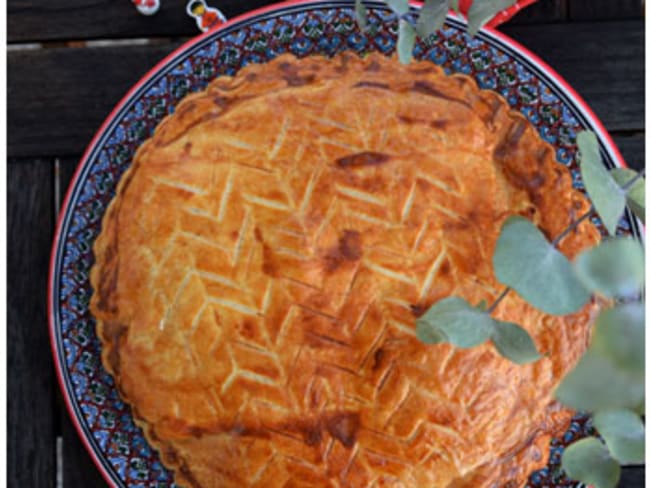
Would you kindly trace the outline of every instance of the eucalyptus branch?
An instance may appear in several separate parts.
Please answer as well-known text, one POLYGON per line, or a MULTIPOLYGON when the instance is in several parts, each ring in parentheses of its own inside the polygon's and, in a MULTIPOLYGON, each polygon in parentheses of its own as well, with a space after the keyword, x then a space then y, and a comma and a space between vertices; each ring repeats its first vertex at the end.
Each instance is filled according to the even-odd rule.
MULTIPOLYGON (((592 215, 594 211, 593 205, 588 211, 573 222, 566 228, 552 241, 551 245, 555 248, 564 238, 578 227, 581 223, 587 219, 592 215)), ((491 314, 512 289, 511 287, 506 287, 490 306, 486 312, 489 314, 491 314)))
POLYGON ((621 189, 625 192, 629 189, 639 180, 645 176, 645 168, 643 168, 643 169, 621 187, 621 189))

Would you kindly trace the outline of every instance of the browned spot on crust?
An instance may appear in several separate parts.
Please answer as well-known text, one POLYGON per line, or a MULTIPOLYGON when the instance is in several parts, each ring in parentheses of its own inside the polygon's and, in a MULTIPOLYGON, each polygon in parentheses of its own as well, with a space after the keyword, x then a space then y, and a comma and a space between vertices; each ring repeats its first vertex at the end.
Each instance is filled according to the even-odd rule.
POLYGON ((262 268, 263 272, 269 276, 275 277, 277 274, 277 267, 274 258, 273 252, 271 248, 265 243, 263 243, 263 266, 262 268))
POLYGON ((428 307, 425 306, 420 304, 413 304, 410 306, 412 314, 417 318, 418 318, 425 314, 428 307))
POLYGON ((447 128, 449 124, 449 121, 445 119, 441 119, 437 120, 434 120, 430 122, 431 127, 436 129, 443 130, 447 128))
POLYGON ((214 104, 221 108, 225 108, 230 104, 231 100, 231 98, 226 97, 219 95, 213 97, 213 100, 214 104))
POLYGON ((361 239, 360 235, 357 231, 349 230, 345 230, 342 237, 339 240, 339 248, 343 256, 347 259, 352 261, 357 260, 361 257, 361 239))
POLYGON ((289 74, 290 75, 286 75, 284 79, 287 81, 288 85, 293 87, 306 85, 312 83, 315 79, 315 75, 311 74, 306 75, 302 76, 289 74))
POLYGON ((266 243, 260 230, 258 227, 255 227, 254 232, 255 239, 262 244, 263 252, 263 258, 262 271, 269 276, 274 277, 277 275, 277 268, 273 251, 266 243))
POLYGON ((112 313, 116 313, 117 309, 115 304, 112 300, 117 284, 119 269, 119 257, 117 254, 117 237, 105 249, 104 260, 111 266, 104 266, 101 271, 101 276, 99 281, 99 285, 97 307, 100 311, 112 313))
POLYGON ((294 87, 302 86, 311 83, 315 80, 315 74, 301 74, 297 66, 293 64, 289 63, 282 63, 279 67, 284 74, 283 78, 289 86, 294 87))
POLYGON ((445 119, 433 120, 420 119, 407 116, 403 115, 399 115, 398 117, 400 121, 406 124, 412 125, 413 124, 420 124, 427 125, 434 129, 443 130, 447 128, 449 124, 449 121, 445 119))
POLYGON ((357 153, 342 157, 336 160, 337 166, 344 168, 353 167, 351 168, 357 167, 374 166, 384 164, 390 160, 390 156, 386 154, 372 151, 365 151, 363 152, 357 153))
POLYGON ((540 188, 545 183, 545 179, 543 175, 539 173, 535 173, 529 181, 528 180, 527 186, 532 189, 535 190, 540 188))
POLYGON ((381 67, 379 63, 375 60, 374 60, 366 67, 366 71, 371 72, 376 72, 381 70, 381 67))
POLYGON ((253 338, 255 334, 255 327, 253 323, 249 320, 247 319, 245 320, 244 320, 241 326, 240 333, 245 337, 249 338, 253 338))
POLYGON ((499 160, 501 160, 508 156, 517 146, 527 127, 527 122, 523 120, 516 120, 506 135, 497 146, 494 151, 494 157, 499 160))
POLYGON ((119 354, 119 349, 122 339, 128 330, 126 325, 116 322, 109 322, 104 322, 102 332, 106 343, 112 344, 107 357, 108 364, 115 374, 118 375, 120 371, 119 354))
POLYGON ((390 89, 390 86, 387 84, 379 82, 367 81, 361 81, 352 86, 354 87, 352 88, 361 88, 366 87, 371 88, 386 89, 390 89))
POLYGON ((456 103, 458 103, 472 109, 472 107, 467 101, 450 96, 441 91, 430 82, 420 80, 415 82, 412 87, 412 91, 426 95, 447 100, 456 103))
POLYGON ((380 346, 375 352, 373 356, 374 360, 372 368, 373 371, 375 371, 381 367, 382 361, 386 354, 384 350, 380 346))
POLYGON ((202 488, 202 486, 194 476, 187 466, 187 465, 183 463, 179 468, 179 471, 183 476, 190 484, 190 488, 202 488))
POLYGON ((356 442, 356 435, 360 425, 360 418, 358 413, 346 413, 348 412, 333 415, 326 420, 325 423, 326 428, 330 435, 341 442, 341 444, 347 448, 352 448, 356 442))
POLYGON ((344 261, 353 262, 361 258, 362 253, 361 236, 357 231, 349 230, 344 230, 343 234, 339 239, 338 246, 329 250, 323 259, 326 271, 332 272, 339 268, 344 261))
POLYGON ((303 437, 305 444, 312 447, 318 445, 322 440, 322 434, 321 429, 319 424, 315 424, 309 425, 310 424, 304 426, 301 430, 302 430, 303 437))
POLYGON ((261 243, 263 243, 264 242, 262 234, 259 228, 255 226, 254 231, 254 235, 257 241, 261 243))

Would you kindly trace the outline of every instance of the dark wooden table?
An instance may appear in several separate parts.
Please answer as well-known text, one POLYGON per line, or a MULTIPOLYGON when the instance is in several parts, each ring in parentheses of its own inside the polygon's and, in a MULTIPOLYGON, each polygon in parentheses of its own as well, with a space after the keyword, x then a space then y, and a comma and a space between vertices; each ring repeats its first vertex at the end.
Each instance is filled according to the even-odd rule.
MULTIPOLYGON (((81 443, 62 404, 51 357, 47 325, 46 297, 49 254, 58 208, 80 156, 104 118, 131 85, 167 53, 198 32, 192 20, 184 14, 185 0, 163 0, 160 12, 150 19, 137 14, 128 0, 8 0, 8 272, 8 487, 43 488, 54 486, 91 488, 106 486, 81 443)), ((575 87, 609 129, 630 167, 644 168, 644 25, 642 0, 543 0, 523 12, 501 29, 541 56, 575 87)), ((261 0, 211 0, 229 17, 270 2, 261 0)), ((632 488, 644 486, 644 467, 625 468, 620 487, 632 488)))

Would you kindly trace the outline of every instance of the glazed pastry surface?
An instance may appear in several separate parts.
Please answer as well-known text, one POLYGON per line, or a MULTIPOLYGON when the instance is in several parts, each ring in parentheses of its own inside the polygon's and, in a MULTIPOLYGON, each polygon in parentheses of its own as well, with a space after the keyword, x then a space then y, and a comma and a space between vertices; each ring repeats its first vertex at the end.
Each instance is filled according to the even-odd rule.
MULTIPOLYGON (((491 258, 502 222, 515 213, 534 220, 550 239, 589 207, 584 197, 572 189, 570 171, 555 161, 553 148, 541 140, 534 127, 495 93, 479 90, 471 78, 447 75, 431 62, 415 62, 409 65, 375 54, 362 58, 347 53, 334 58, 282 56, 265 65, 248 65, 237 76, 217 78, 205 91, 187 97, 138 151, 133 164, 122 178, 95 245, 92 309, 103 346, 103 361, 148 438, 182 487, 520 487, 533 470, 545 465, 549 438, 565 429, 571 414, 552 400, 552 391, 586 348, 594 304, 568 317, 545 316, 511 292, 494 313, 497 318, 523 325, 545 358, 521 367, 501 358, 491 344, 464 350, 445 345, 424 345, 415 338, 415 319, 437 300, 456 294, 475 304, 493 300, 503 288, 494 277, 491 258)), ((597 230, 588 222, 563 241, 561 250, 570 257, 599 240, 597 230)))

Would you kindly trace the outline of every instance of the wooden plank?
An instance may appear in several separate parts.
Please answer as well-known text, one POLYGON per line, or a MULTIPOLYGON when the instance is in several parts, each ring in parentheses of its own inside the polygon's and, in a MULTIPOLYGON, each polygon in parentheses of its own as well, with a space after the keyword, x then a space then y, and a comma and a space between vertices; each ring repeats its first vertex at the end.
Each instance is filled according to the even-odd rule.
MULTIPOLYGON (((8 42, 17 42, 51 41, 60 40, 107 38, 165 37, 194 36, 199 33, 196 24, 185 12, 186 0, 161 0, 161 9, 154 15, 149 17, 140 15, 128 0, 122 0, 118 2, 106 0, 52 0, 45 2, 34 0, 8 0, 8 42)), ((218 7, 229 18, 274 2, 269 0, 220 0, 207 3, 218 7)))
POLYGON ((111 110, 132 85, 162 58, 176 47, 179 43, 167 43, 162 45, 105 47, 68 49, 64 48, 13 51, 8 53, 8 154, 12 156, 36 156, 58 154, 77 154, 82 152, 111 110))
POLYGON ((628 166, 634 169, 639 170, 645 167, 645 133, 636 133, 631 135, 627 134, 613 134, 613 138, 622 155, 628 166))
POLYGON ((643 0, 569 0, 569 19, 576 20, 582 21, 587 20, 607 20, 644 18, 644 9, 643 0))
MULTIPOLYGON (((195 36, 197 31, 194 21, 185 15, 185 0, 164 0, 158 13, 150 17, 139 15, 129 1, 116 2, 89 0, 51 0, 45 4, 34 0, 8 0, 8 42, 24 42, 106 38, 195 36)), ((567 12, 572 20, 605 20, 642 17, 643 9, 641 0, 542 0, 530 7, 512 19, 512 23, 555 22, 566 20, 567 12)), ((222 0, 215 4, 230 18, 259 7, 274 3, 268 0, 222 0)))
POLYGON ((624 467, 622 470, 621 478, 618 485, 621 488, 643 488, 646 486, 645 481, 645 466, 635 466, 631 467, 624 467))
POLYGON ((7 395, 8 401, 8 486, 35 488, 54 486, 56 469, 55 458, 56 419, 54 397, 55 379, 47 325, 47 283, 50 249, 53 230, 53 170, 51 161, 36 160, 17 162, 9 160, 7 175, 7 196, 8 264, 7 325, 8 381, 7 395))
POLYGON ((82 442, 78 435, 76 430, 66 411, 62 417, 63 455, 62 478, 64 488, 89 488, 87 487, 99 488, 107 485, 82 442))
POLYGON ((517 13, 508 23, 511 24, 528 24, 558 22, 562 22, 567 20, 567 14, 568 10, 567 3, 568 0, 540 0, 517 13))
POLYGON ((501 30, 534 52, 543 54, 542 58, 570 83, 591 107, 609 130, 640 130, 644 128, 645 119, 644 104, 645 93, 644 78, 644 31, 645 25, 643 21, 617 21, 598 23, 573 23, 538 26, 525 26, 505 25, 501 30))

